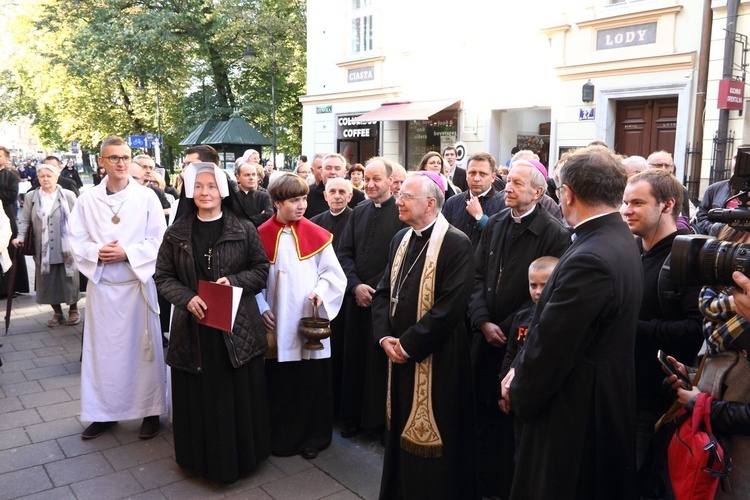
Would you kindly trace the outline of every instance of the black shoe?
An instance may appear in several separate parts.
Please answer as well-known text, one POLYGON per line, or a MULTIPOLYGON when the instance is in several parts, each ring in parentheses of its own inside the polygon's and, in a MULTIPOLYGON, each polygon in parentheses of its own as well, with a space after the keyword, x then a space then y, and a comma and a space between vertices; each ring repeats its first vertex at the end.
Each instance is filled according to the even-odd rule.
POLYGON ((304 448, 301 453, 302 457, 309 460, 317 457, 319 452, 320 451, 316 448, 310 447, 308 448, 304 448))
POLYGON ((353 437, 360 433, 361 429, 354 421, 349 421, 345 423, 340 432, 340 435, 345 438, 353 437))
POLYGON ((149 416, 144 418, 140 430, 139 437, 142 439, 150 439, 154 437, 158 434, 160 429, 160 425, 159 416, 149 416))
POLYGON ((117 424, 117 421, 111 421, 107 422, 94 422, 89 425, 83 432, 81 436, 82 439, 93 439, 100 436, 102 434, 108 429, 117 424))

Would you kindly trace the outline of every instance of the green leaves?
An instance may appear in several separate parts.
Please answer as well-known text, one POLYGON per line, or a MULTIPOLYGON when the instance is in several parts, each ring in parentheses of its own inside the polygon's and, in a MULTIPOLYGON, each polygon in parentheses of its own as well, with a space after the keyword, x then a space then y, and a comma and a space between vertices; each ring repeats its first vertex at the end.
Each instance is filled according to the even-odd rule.
POLYGON ((235 108, 267 137, 271 138, 271 70, 275 73, 279 152, 298 155, 301 141, 301 106, 297 99, 305 90, 305 3, 296 0, 29 0, 7 5, 6 40, 5 58, 0 58, 0 118, 9 119, 22 115, 31 116, 42 141, 48 146, 65 148, 70 141, 78 140, 84 149, 95 149, 105 135, 156 132, 159 120, 168 146, 176 147, 194 126, 209 117, 227 118, 235 108), (257 56, 249 60, 241 58, 249 43, 257 56), (156 108, 157 93, 161 112, 158 120, 156 108))

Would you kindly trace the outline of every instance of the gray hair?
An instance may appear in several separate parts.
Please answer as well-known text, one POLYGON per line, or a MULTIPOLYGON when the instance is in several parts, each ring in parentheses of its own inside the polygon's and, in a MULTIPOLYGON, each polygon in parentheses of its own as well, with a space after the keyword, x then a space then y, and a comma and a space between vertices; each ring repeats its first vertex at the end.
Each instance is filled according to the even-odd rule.
POLYGON ((416 172, 412 172, 407 175, 407 178, 415 177, 420 179, 424 195, 430 198, 435 198, 436 202, 434 213, 437 214, 441 211, 445 201, 445 193, 440 188, 436 182, 426 175, 416 172))
POLYGON ((546 190, 547 182, 544 176, 538 168, 534 165, 528 161, 522 159, 511 163, 511 169, 517 166, 526 166, 532 168, 531 181, 531 186, 535 188, 542 187, 546 190))

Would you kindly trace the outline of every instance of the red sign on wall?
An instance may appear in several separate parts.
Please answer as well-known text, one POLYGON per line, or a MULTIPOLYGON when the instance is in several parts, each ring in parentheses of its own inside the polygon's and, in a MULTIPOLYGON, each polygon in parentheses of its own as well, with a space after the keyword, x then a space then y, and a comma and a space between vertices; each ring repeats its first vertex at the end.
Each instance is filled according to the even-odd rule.
POLYGON ((745 83, 743 82, 732 79, 723 79, 719 81, 719 87, 717 107, 718 109, 739 110, 743 110, 744 96, 744 89, 745 83))

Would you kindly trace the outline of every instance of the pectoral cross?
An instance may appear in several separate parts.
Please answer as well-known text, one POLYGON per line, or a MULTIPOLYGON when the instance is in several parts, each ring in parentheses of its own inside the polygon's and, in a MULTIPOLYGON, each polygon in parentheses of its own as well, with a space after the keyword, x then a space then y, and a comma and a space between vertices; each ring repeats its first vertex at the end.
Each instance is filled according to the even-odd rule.
POLYGON ((208 252, 203 256, 207 258, 207 265, 208 263, 207 269, 211 270, 212 251, 212 247, 209 247, 208 252))
POLYGON ((391 317, 394 317, 395 315, 398 302, 398 292, 395 296, 391 297, 391 306, 392 304, 391 313, 391 317))

